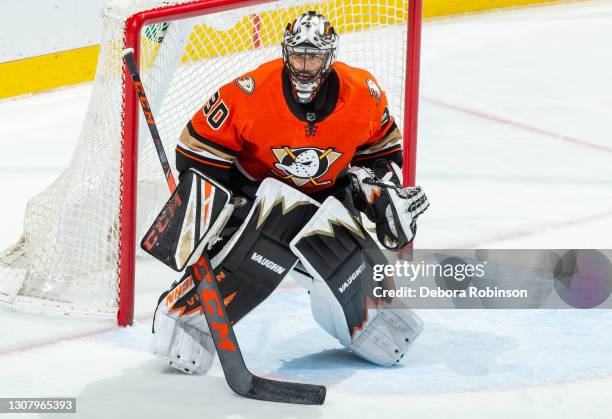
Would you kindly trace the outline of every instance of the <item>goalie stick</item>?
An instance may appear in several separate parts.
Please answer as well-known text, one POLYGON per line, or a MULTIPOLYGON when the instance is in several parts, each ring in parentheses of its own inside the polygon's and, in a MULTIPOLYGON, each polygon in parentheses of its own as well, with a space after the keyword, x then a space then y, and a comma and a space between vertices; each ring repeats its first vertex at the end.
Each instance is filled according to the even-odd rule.
MULTIPOLYGON (((200 300, 227 383, 233 391, 244 397, 262 400, 289 403, 322 405, 325 399, 327 389, 323 386, 266 379, 253 374, 247 369, 221 296, 207 252, 205 249, 197 262, 191 267, 194 273, 193 279, 197 284, 197 289, 200 300)), ((176 189, 176 183, 166 156, 140 77, 134 55, 133 49, 129 48, 123 51, 122 55, 132 80, 147 123, 171 193, 176 189)))

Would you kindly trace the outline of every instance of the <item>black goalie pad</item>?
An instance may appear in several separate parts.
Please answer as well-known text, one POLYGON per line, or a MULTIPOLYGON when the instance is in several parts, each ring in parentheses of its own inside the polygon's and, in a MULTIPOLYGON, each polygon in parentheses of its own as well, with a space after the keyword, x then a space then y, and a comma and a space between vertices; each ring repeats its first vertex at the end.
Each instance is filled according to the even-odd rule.
POLYGON ((221 293, 225 303, 229 318, 234 322, 239 320, 268 297, 297 263, 297 258, 290 250, 289 243, 318 209, 318 203, 300 192, 278 181, 268 178, 263 181, 257 192, 257 198, 249 214, 240 228, 218 254, 213 257, 212 262, 221 293))
POLYGON ((141 242, 142 249, 174 270, 181 271, 192 262, 192 257, 197 258, 209 240, 228 216, 223 213, 228 211, 228 206, 231 194, 228 190, 216 182, 191 168, 185 175, 145 235, 141 242))
POLYGON ((374 265, 387 265, 388 261, 376 243, 360 224, 336 198, 328 198, 322 205, 319 211, 302 231, 291 241, 291 247, 302 263, 314 277, 314 281, 322 281, 327 285, 343 310, 348 328, 347 333, 351 338, 357 330, 361 330, 368 318, 368 309, 392 302, 387 298, 379 298, 374 295, 374 288, 393 289, 394 285, 391 277, 379 282, 374 280, 374 265))

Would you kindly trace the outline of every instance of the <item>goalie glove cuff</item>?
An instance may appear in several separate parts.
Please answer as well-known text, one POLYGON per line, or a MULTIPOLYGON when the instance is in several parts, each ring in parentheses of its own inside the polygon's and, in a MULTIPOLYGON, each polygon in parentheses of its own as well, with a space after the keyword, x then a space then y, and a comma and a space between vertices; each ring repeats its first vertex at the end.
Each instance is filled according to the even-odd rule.
POLYGON ((351 167, 348 172, 351 177, 355 205, 360 211, 364 212, 369 219, 376 224, 377 239, 385 248, 392 250, 398 250, 413 241, 416 231, 416 220, 429 206, 426 196, 420 187, 401 188, 401 171, 395 163, 380 159, 375 162, 372 170, 360 167, 351 167))
POLYGON ((351 187, 353 199, 353 203, 356 208, 367 216, 369 220, 375 223, 376 222, 372 204, 375 195, 380 194, 380 188, 370 182, 375 180, 375 176, 372 170, 368 168, 353 166, 348 170, 349 178, 351 182, 351 187))

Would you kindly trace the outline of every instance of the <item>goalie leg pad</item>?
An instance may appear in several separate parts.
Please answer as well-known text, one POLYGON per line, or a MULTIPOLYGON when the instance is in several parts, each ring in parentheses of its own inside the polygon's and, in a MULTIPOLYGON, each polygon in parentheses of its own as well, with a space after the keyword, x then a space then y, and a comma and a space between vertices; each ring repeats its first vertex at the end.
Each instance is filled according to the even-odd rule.
MULTIPOLYGON (((240 228, 215 256, 212 261, 229 319, 234 323, 263 301, 276 287, 297 262, 297 258, 289 249, 289 241, 301 227, 316 211, 318 203, 300 192, 272 179, 267 179, 261 184, 254 204, 240 228)), ((200 302, 190 266, 179 282, 161 296, 154 318, 152 351, 157 357, 170 361, 171 366, 188 373, 201 373, 208 370, 214 358, 215 349, 200 302)))
POLYGON ((236 322, 267 298, 297 263, 297 258, 289 248, 289 242, 318 208, 319 204, 304 194, 275 179, 267 178, 261 184, 257 192, 255 201, 249 213, 239 229, 215 256, 211 260, 228 315, 232 322, 236 322))
POLYGON ((353 341, 353 346, 355 353, 376 364, 383 366, 391 366, 401 361, 423 329, 423 321, 411 310, 406 308, 402 309, 398 308, 378 307, 372 320, 353 341))
POLYGON ((375 298, 374 288, 381 286, 388 289, 394 287, 392 281, 377 282, 373 280, 373 265, 388 262, 374 241, 343 205, 337 199, 330 197, 321 206, 319 210, 291 242, 291 249, 298 257, 302 265, 312 277, 310 282, 303 279, 298 282, 310 290, 312 314, 319 325, 342 344, 357 355, 378 365, 389 366, 399 362, 423 329, 422 321, 409 310, 392 308, 390 299, 375 298))
POLYGON ((191 276, 191 268, 188 268, 186 274, 168 291, 162 294, 155 312, 153 323, 153 334, 151 346, 151 352, 159 358, 168 361, 172 367, 190 374, 198 374, 205 373, 210 367, 213 361, 215 353, 215 347, 202 311, 194 281, 191 276))

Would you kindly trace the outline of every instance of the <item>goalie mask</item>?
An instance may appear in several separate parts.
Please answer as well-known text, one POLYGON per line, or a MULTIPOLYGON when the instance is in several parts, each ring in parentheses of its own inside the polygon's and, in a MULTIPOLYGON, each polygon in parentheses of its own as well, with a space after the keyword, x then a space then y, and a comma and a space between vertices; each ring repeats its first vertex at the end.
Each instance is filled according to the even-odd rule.
POLYGON ((300 103, 308 103, 312 101, 321 85, 331 70, 331 65, 335 61, 338 42, 338 37, 330 23, 325 17, 312 11, 303 14, 287 26, 282 41, 283 58, 285 66, 289 73, 294 97, 300 103))

